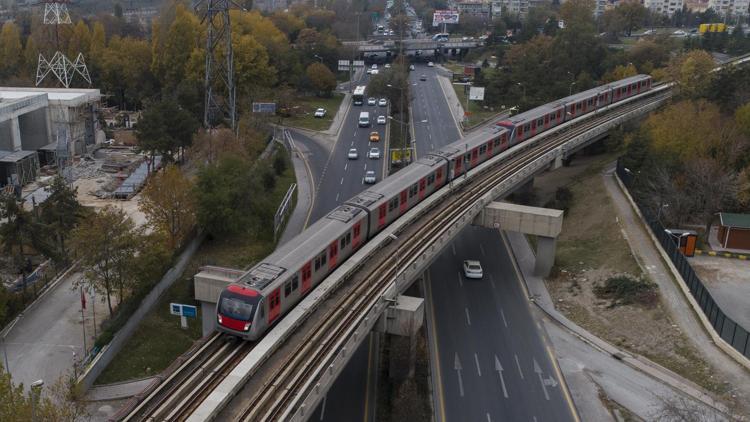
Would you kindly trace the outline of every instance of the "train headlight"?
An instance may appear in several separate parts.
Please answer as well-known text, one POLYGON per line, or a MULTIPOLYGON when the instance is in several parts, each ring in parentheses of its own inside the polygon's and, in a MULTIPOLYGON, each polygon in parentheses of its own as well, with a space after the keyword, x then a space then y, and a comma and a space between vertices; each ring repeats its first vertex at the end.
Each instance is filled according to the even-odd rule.
POLYGON ((244 327, 244 331, 248 331, 250 328, 251 324, 252 323, 249 322, 245 323, 244 327))
POLYGON ((219 314, 217 314, 217 316, 219 324, 222 324, 223 320, 222 322, 222 316, 219 314))

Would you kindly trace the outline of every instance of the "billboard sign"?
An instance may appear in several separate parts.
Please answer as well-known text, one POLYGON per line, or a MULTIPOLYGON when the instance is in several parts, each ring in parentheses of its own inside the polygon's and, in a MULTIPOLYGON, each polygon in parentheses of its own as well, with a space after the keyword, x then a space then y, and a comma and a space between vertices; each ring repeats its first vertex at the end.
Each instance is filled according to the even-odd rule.
POLYGON ((435 10, 433 16, 433 26, 436 27, 442 24, 457 24, 459 21, 459 12, 456 10, 435 10))
POLYGON ((482 101, 484 100, 484 96, 485 88, 483 87, 472 87, 474 86, 470 87, 469 95, 469 99, 475 101, 482 101))
POLYGON ((276 112, 276 104, 274 103, 258 103, 254 102, 253 104, 252 102, 252 109, 253 113, 268 113, 272 114, 276 112))

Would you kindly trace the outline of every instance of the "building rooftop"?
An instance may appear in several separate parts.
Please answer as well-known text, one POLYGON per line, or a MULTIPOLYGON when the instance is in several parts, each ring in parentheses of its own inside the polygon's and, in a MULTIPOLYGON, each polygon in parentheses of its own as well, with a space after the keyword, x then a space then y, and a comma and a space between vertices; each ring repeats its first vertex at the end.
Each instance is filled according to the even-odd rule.
POLYGON ((719 213, 720 222, 722 226, 730 227, 735 228, 750 229, 750 214, 726 213, 719 213))
POLYGON ((68 89, 64 88, 42 88, 20 87, 0 87, 0 102, 19 100, 36 96, 46 94, 50 104, 70 106, 76 106, 99 100, 101 96, 100 89, 95 89, 73 88, 68 89))

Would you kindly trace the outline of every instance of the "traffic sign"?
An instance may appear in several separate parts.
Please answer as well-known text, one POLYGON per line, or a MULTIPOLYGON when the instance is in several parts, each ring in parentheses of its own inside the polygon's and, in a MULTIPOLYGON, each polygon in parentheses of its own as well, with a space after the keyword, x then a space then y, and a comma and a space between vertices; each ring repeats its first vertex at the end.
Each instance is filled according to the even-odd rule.
POLYGON ((197 318, 197 307, 195 306, 175 303, 170 303, 170 313, 173 315, 180 316, 181 322, 181 326, 184 330, 188 328, 187 319, 188 317, 193 318, 197 318))
POLYGON ((259 103, 253 102, 252 105, 252 109, 253 113, 265 113, 274 114, 276 111, 276 104, 274 103, 259 103))

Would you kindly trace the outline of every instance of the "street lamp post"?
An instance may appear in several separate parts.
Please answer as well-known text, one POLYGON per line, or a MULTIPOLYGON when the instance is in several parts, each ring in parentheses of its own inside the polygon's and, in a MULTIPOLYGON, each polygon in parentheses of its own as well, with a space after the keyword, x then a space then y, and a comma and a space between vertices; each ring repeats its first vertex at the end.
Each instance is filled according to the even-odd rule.
POLYGON ((5 368, 6 372, 10 375, 9 361, 8 359, 6 341, 6 335, 8 334, 4 334, 2 337, 3 349, 5 365, 5 368))
POLYGON ((526 88, 524 84, 520 82, 518 82, 517 85, 523 88, 523 94, 522 98, 525 104, 526 96, 526 88))
POLYGON ((576 82, 574 80, 570 85, 569 91, 569 95, 572 95, 572 89, 575 84, 576 86, 576 82))

